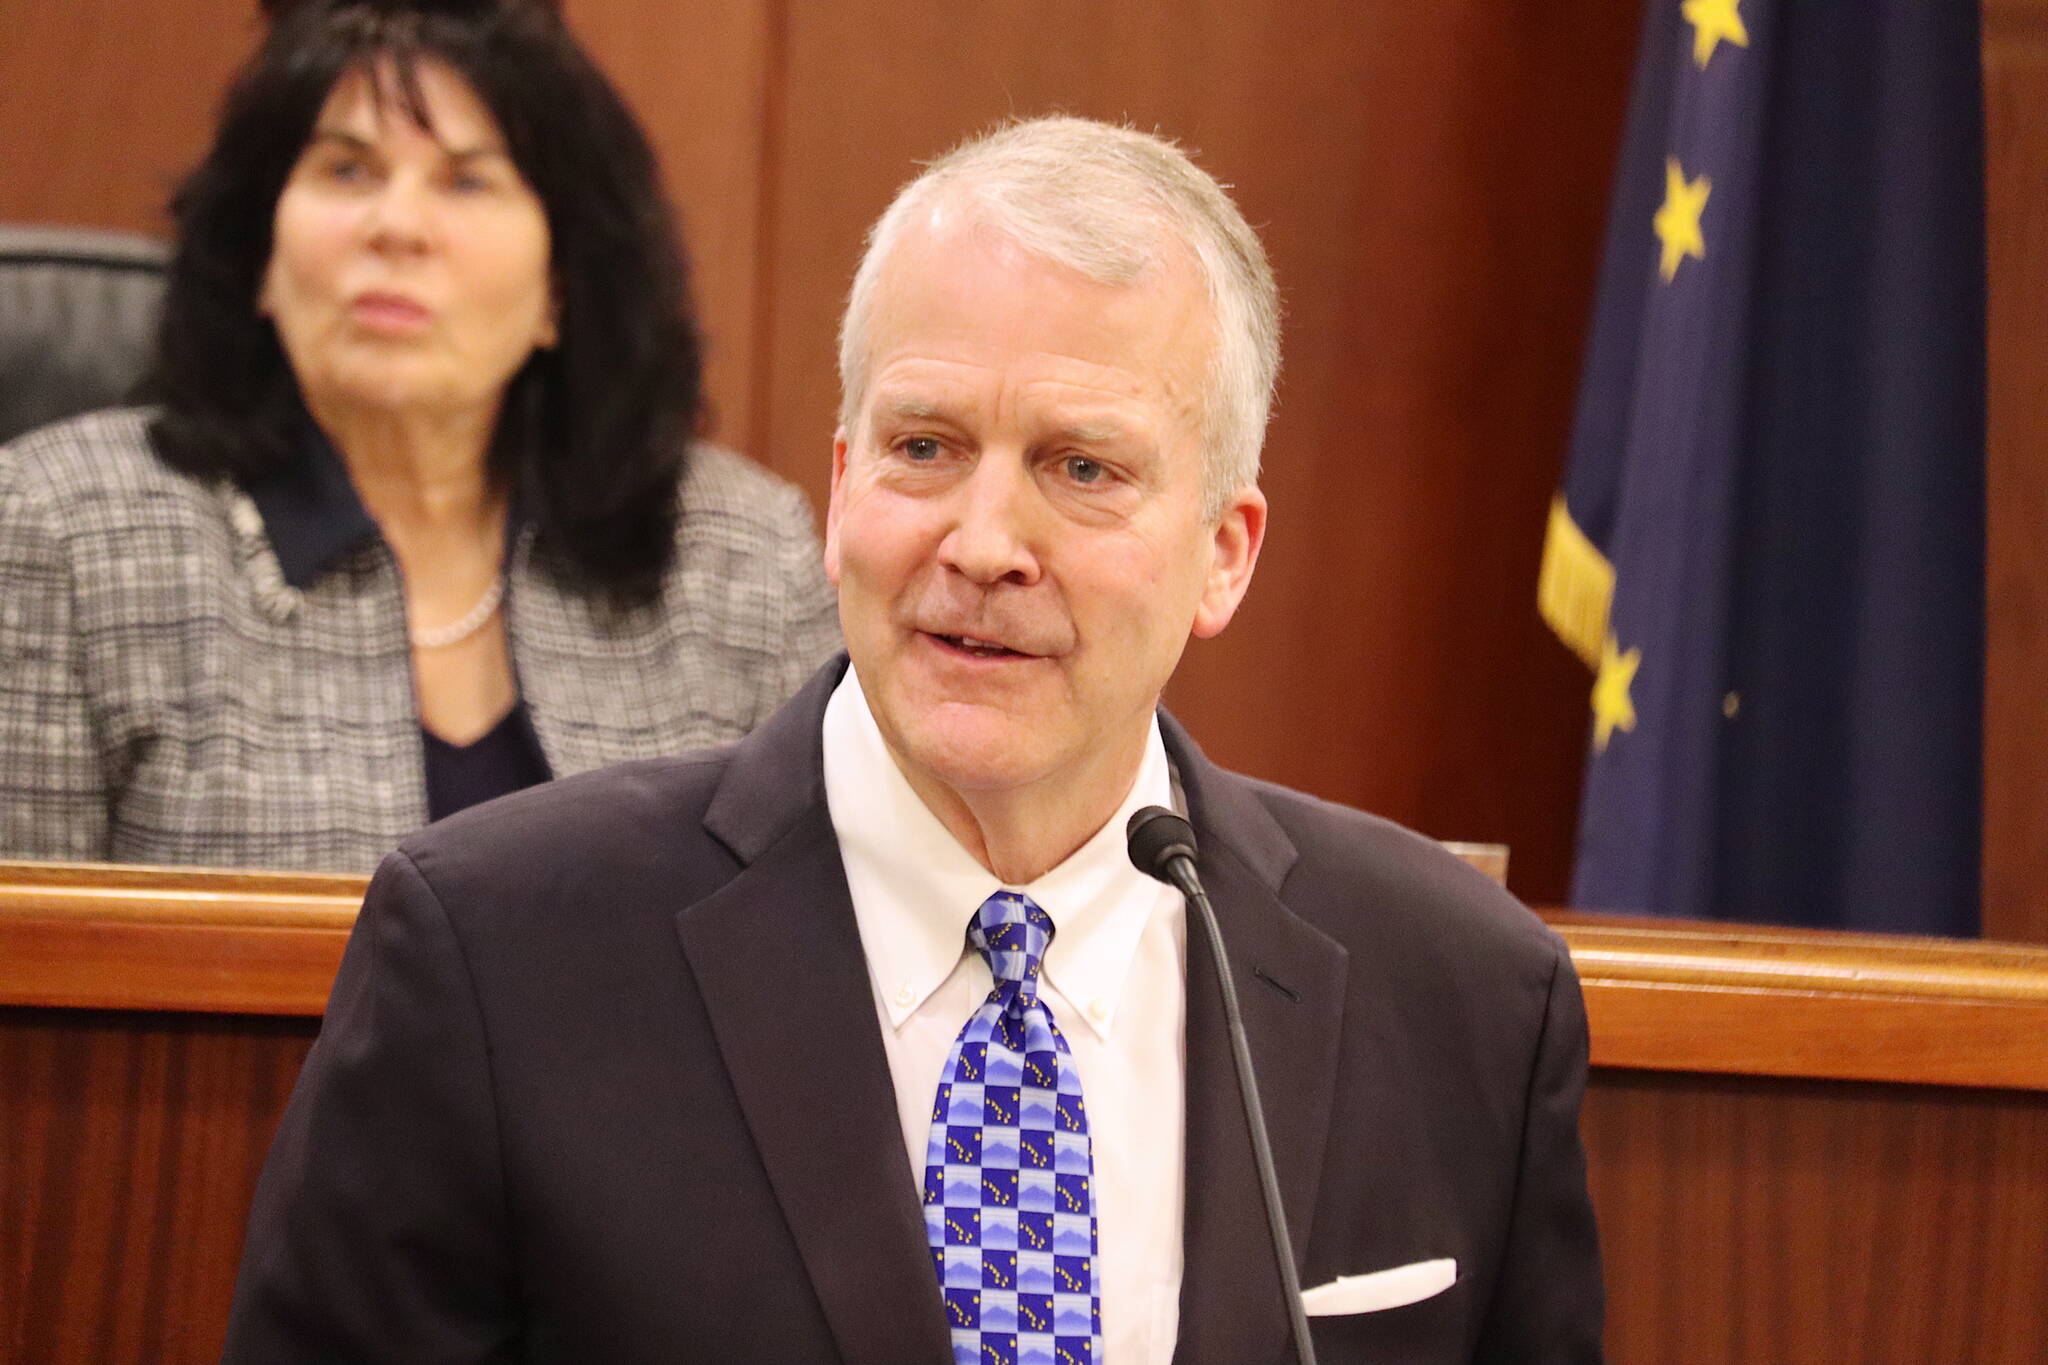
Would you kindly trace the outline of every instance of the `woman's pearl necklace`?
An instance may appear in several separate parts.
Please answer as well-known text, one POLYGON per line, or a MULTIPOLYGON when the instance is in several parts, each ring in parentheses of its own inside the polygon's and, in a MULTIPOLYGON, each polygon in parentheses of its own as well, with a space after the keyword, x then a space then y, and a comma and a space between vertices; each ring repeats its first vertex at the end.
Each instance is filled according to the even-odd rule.
POLYGON ((494 615, 501 603, 505 588, 505 578, 499 575, 476 604, 459 619, 447 625, 430 629, 409 628, 409 639, 413 647, 423 649, 437 649, 457 644, 478 632, 494 615))

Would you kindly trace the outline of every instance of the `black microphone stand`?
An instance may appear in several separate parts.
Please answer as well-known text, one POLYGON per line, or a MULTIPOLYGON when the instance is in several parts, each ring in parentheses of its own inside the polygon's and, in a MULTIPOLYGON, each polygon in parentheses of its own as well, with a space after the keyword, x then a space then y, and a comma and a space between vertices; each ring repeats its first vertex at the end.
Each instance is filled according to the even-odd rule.
POLYGON ((1148 806, 1134 813, 1126 829, 1130 857, 1138 869, 1177 888, 1195 908, 1201 921, 1221 991, 1234 1066, 1299 1365, 1315 1365, 1315 1359, 1256 1080, 1241 1017, 1238 998, 1218 923, 1194 865, 1195 841, 1191 824, 1164 807, 1148 806))

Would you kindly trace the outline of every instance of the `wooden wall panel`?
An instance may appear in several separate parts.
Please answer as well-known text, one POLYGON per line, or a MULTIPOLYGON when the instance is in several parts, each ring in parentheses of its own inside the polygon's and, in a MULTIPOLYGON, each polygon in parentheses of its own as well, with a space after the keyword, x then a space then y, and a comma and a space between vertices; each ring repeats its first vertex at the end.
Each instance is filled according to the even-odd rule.
MULTIPOLYGON (((67 0, 0 0, 0 221, 93 225, 161 234, 169 229, 163 209, 176 182, 205 149, 227 78, 260 38, 257 0, 67 0)), ((711 341, 709 381, 719 439, 746 449, 751 442, 752 380, 763 108, 770 11, 768 0, 743 0, 695 9, 683 25, 667 0, 568 0, 571 23, 638 113, 660 158, 671 197, 681 207, 693 259, 699 308, 711 341)))
POLYGON ((317 1020, 0 1008, 0 1228, 0 1360, 56 1365, 143 1361, 193 1365, 218 1358, 250 1200, 277 1121, 317 1027, 317 1020))
MULTIPOLYGON (((2048 1112, 2048 1095, 1596 1070, 1584 1114, 1591 1183, 1604 1241, 1610 1304, 1609 1359, 1616 1365, 1921 1365, 1929 1361, 2030 1365, 2048 1357, 2048 1112)), ((250 1193, 316 1021, 0 1009, 0 1246, 0 1358, 56 1365, 101 1361, 201 1362, 218 1357, 250 1193)))
POLYGON ((31 0, 0 0, 0 209, 0 221, 82 224, 158 234, 168 230, 163 210, 173 186, 204 146, 226 79, 258 34, 256 0, 182 4, 169 1, 81 0, 56 5, 31 0))
MULTIPOLYGON (((1610 1281, 1611 1357, 1618 1365, 1803 1365, 1827 1362, 2016 1365, 2048 1352, 2048 1059, 2048 949, 1556 915, 1586 987, 1594 1069, 1584 1123, 1610 1281)), ((0 1361, 212 1360, 223 1333, 246 1210, 266 1146, 308 1045, 363 878, 0 863, 0 1274, 0 1361), (151 930, 141 947, 90 930, 151 930)))
POLYGON ((1287 360, 1265 477, 1274 515, 1264 560, 1244 612, 1221 640, 1192 647, 1169 699, 1219 760, 1394 816, 1442 837, 1511 843, 1511 882, 1529 897, 1562 897, 1580 763, 1587 677, 1538 624, 1531 602, 1542 520, 1561 461, 1638 9, 1634 0, 1415 5, 1337 0, 1250 6, 1218 0, 982 4, 965 24, 956 10, 898 0, 855 0, 830 6, 791 5, 768 326, 773 338, 762 419, 782 469, 822 498, 835 393, 833 327, 864 229, 918 160, 1007 115, 1063 110, 1156 126, 1197 149, 1263 230, 1287 299, 1287 360))
POLYGON ((2043 702, 2042 679, 2048 676, 2048 462, 2042 447, 2048 436, 2048 0, 1988 0, 1985 6, 1985 56, 1989 310, 1988 562, 1984 868, 1984 928, 1987 936, 2048 942, 2048 819, 2041 795, 2048 790, 2048 705, 2043 702))
POLYGON ((773 23, 771 0, 732 0, 689 8, 686 23, 673 0, 567 0, 566 10, 576 31, 634 108, 661 158, 671 199, 679 208, 693 267, 693 287, 708 339, 708 386, 713 406, 713 436, 729 445, 761 456, 752 422, 758 350, 756 291, 760 265, 762 183, 768 158, 764 100, 773 23))
POLYGON ((1583 1116, 1593 1194, 1602 1231, 1610 1307, 1607 1350, 1614 1365, 1819 1365, 2030 1364, 2048 1358, 2048 1149, 2048 1095, 1609 1071, 1596 1073, 1583 1116))

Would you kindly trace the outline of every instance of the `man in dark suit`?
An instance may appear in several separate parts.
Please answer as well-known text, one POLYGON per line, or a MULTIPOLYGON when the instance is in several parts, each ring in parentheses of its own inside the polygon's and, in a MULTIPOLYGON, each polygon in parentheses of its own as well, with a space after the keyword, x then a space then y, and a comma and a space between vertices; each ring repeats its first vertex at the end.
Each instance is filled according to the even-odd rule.
POLYGON ((1255 472, 1277 357, 1276 298, 1261 248, 1221 189, 1165 142, 1065 118, 1022 124, 960 148, 910 185, 878 223, 848 304, 827 553, 849 651, 750 738, 727 750, 612 769, 513 796, 413 837, 379 871, 258 1193, 227 1352, 231 1360, 1092 1361, 1234 1365, 1285 1359, 1289 1335, 1213 976, 1176 894, 1134 872, 1121 853, 1124 816, 1154 802, 1185 809, 1236 977, 1319 1356, 1323 1361, 1572 1363, 1599 1359, 1601 1280, 1577 1130, 1587 1039, 1577 984, 1561 943, 1507 896, 1431 843, 1367 816, 1215 769, 1157 704, 1187 638, 1223 630, 1249 584, 1266 524, 1255 472))

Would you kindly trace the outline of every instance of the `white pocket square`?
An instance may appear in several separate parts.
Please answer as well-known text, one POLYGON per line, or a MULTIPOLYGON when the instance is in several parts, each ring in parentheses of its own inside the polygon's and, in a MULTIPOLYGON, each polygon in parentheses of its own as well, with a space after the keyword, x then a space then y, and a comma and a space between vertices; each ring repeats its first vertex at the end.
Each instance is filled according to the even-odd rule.
POLYGON ((1457 1279, 1456 1260, 1445 1258, 1414 1263, 1365 1274, 1343 1277, 1302 1292, 1303 1309, 1307 1316, 1332 1316, 1364 1313, 1405 1306, 1438 1294, 1451 1286, 1457 1279))

